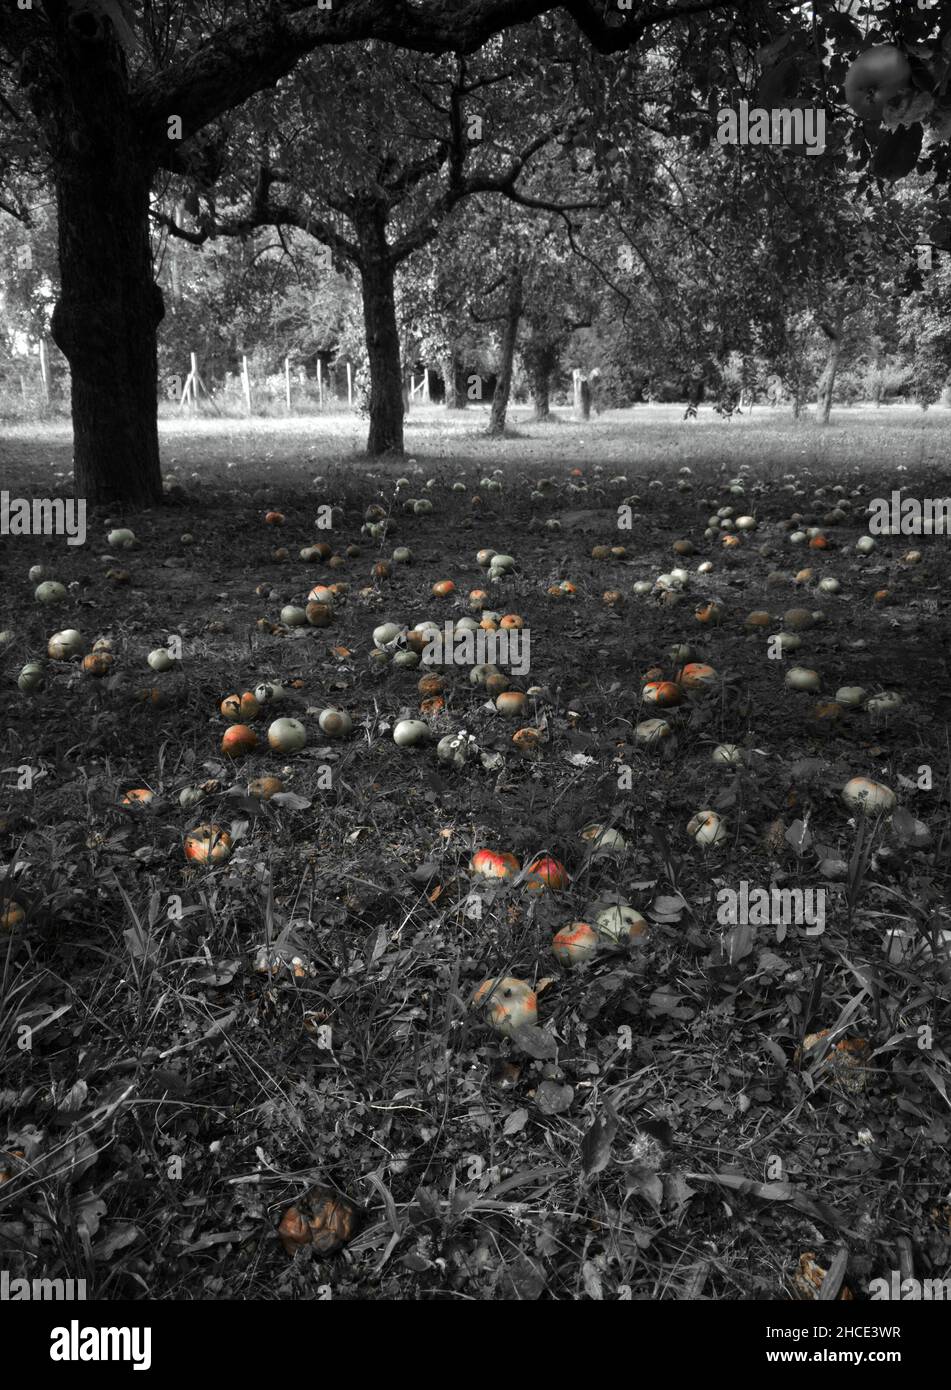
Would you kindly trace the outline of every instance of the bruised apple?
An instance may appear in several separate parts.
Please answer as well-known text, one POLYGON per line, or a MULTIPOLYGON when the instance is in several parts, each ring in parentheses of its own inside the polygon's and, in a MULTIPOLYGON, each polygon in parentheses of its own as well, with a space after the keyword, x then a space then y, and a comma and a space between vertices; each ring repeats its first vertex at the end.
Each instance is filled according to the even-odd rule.
POLYGON ((207 823, 197 827, 186 836, 184 846, 186 858, 194 862, 221 862, 229 858, 231 851, 231 837, 223 828, 215 824, 207 823))
POLYGON ((278 1234, 285 1251, 289 1256, 295 1255, 297 1250, 307 1245, 313 1245, 320 1255, 329 1255, 340 1249, 351 1240, 358 1227, 360 1213, 354 1204, 331 1189, 319 1186, 310 1189, 299 1202, 286 1211, 278 1227, 278 1234))
POLYGON ((520 865, 518 860, 514 854, 507 852, 498 852, 487 849, 481 849, 474 854, 470 863, 470 868, 473 873, 481 877, 507 880, 513 878, 519 871, 520 865))
POLYGON ((535 993, 528 984, 514 977, 506 977, 499 979, 487 979, 475 991, 472 1001, 474 1007, 484 1009, 486 1019, 495 1030, 504 1035, 509 1035, 519 1028, 537 1022, 537 999, 535 993))

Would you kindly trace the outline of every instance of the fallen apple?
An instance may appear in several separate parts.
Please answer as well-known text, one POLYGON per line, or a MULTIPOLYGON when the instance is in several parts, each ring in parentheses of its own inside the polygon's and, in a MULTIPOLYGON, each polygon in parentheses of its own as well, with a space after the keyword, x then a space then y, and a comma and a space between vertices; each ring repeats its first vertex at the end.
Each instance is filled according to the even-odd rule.
POLYGON ((474 854, 470 862, 470 869, 474 874, 486 878, 508 880, 513 879, 520 869, 519 861, 514 854, 507 852, 498 852, 487 849, 481 849, 474 854))
POLYGON ((37 602, 49 605, 62 602, 67 598, 67 591, 64 585, 57 581, 47 580, 37 586, 34 596, 37 602))
POLYGON ((281 718, 271 723, 267 732, 268 743, 271 749, 282 754, 286 754, 298 751, 306 745, 307 739, 306 729, 300 721, 292 718, 281 718))
POLYGON ((231 836, 217 824, 207 823, 197 827, 186 836, 184 844, 185 855, 189 860, 197 862, 223 862, 231 856, 231 836))
POLYGON ((629 941, 645 940, 649 933, 649 924, 642 914, 627 904, 616 904, 602 909, 596 915, 594 925, 597 934, 601 940, 616 945, 629 941))
POLYGON ((249 726, 239 723, 230 726, 225 732, 221 741, 221 750, 223 755, 236 760, 248 755, 256 749, 258 742, 257 735, 249 726))
POLYGON ((599 937, 592 927, 582 922, 576 922, 559 930, 554 936, 552 942, 552 951, 558 961, 565 965, 581 964, 593 959, 599 948, 599 937))
POLYGON ((893 810, 896 804, 896 795, 889 787, 862 776, 850 779, 842 789, 842 796, 848 807, 852 810, 869 816, 887 814, 893 810))
POLYGON ((524 873, 524 889, 532 893, 541 893, 548 890, 561 891, 568 887, 569 877, 563 863, 549 856, 539 856, 526 866, 524 873))
POLYGON ((345 711, 334 708, 324 708, 318 718, 318 723, 321 730, 327 737, 336 738, 344 738, 352 732, 353 724, 350 715, 345 711))
POLYGON ((724 841, 728 834, 726 824, 716 812, 705 809, 698 812, 688 823, 687 831, 699 845, 705 848, 716 846, 724 841))
POLYGON ((430 730, 428 724, 421 720, 405 719, 397 722, 393 730, 393 740, 399 747, 412 747, 428 740, 430 736, 430 730))
POLYGON ((85 644, 81 633, 73 628, 54 633, 48 641, 48 655, 52 660, 64 661, 80 654, 85 644))
POLYGON ((537 996, 528 984, 514 977, 505 977, 485 980, 474 993, 472 1001, 474 1007, 483 1009, 488 1022, 497 1032, 509 1036, 519 1028, 537 1022, 537 996))

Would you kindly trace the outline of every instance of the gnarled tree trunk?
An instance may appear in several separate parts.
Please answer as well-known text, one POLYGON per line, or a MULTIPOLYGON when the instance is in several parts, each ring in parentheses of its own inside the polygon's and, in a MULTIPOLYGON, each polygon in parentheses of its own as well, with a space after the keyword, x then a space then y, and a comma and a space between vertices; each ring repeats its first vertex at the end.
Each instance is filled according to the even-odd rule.
POLYGON ((835 384, 841 352, 842 320, 840 316, 834 324, 823 322, 820 326, 827 339, 827 360, 818 396, 818 414, 819 424, 829 424, 835 384))

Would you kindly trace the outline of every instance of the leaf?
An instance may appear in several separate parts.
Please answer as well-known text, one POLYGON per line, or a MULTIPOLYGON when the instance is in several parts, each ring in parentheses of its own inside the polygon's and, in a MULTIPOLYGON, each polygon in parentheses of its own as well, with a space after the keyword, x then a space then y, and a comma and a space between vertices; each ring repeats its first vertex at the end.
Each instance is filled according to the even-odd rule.
POLYGON ((85 1192, 77 1195, 73 1205, 73 1214, 77 1227, 89 1238, 95 1236, 99 1230, 101 1219, 107 1213, 107 1205, 97 1194, 90 1192, 85 1192))
POLYGON ((432 1267, 432 1262, 422 1255, 416 1252, 410 1252, 401 1258, 399 1262, 404 1268, 413 1273, 423 1273, 432 1267))
POLYGON ((696 1189, 689 1186, 680 1170, 674 1170, 664 1176, 665 1203, 668 1210, 676 1211, 685 1206, 692 1196, 696 1195, 696 1189))
POLYGON ((644 1197, 657 1212, 661 1210, 664 1193, 663 1179, 658 1173, 636 1164, 627 1177, 626 1191, 644 1197))
POLYGON ((609 1104, 605 1104, 603 1111, 594 1120, 584 1136, 581 1147, 582 1171, 585 1177, 595 1176, 606 1168, 611 1158, 611 1147, 618 1128, 617 1116, 609 1104))
POLYGON ((384 924, 380 923, 375 933, 371 934, 367 941, 368 964, 373 964, 385 953, 388 943, 387 933, 384 924))
POLYGON ((738 924, 730 929, 723 938, 723 953, 728 963, 732 965, 743 959, 752 952, 754 939, 754 928, 747 924, 738 924))
POLYGON ((210 1233, 202 1236, 196 1241, 181 1248, 181 1254, 186 1255, 200 1252, 221 1245, 238 1243, 243 1239, 246 1233, 240 1230, 232 1230, 218 1233, 210 1233))
POLYGON ((788 31, 774 40, 758 49, 755 55, 757 61, 762 68, 769 68, 780 60, 782 55, 792 42, 794 35, 788 31))
POLYGON ((569 1108, 574 1098, 574 1088, 568 1085, 545 1079, 539 1086, 536 1092, 536 1105, 543 1114, 552 1115, 561 1114, 569 1108))
POLYGON ((597 1265, 590 1261, 584 1261, 582 1268, 582 1276, 585 1292, 591 1300, 599 1301, 603 1300, 603 1292, 601 1272, 597 1265))
POLYGON ((69 1182, 74 1183, 97 1163, 98 1151, 87 1135, 79 1135, 67 1139, 50 1160, 52 1171, 58 1175, 66 1175, 69 1182))
POLYGON ((818 1301, 834 1301, 838 1294, 848 1265, 849 1251, 847 1247, 843 1247, 837 1252, 822 1281, 818 1295, 818 1301))
POLYGON ((951 1097, 949 1097, 946 1080, 941 1075, 934 1066, 927 1064, 923 1064, 922 1069, 932 1082, 939 1093, 946 1103, 951 1107, 951 1097))
POLYGON ((79 1110, 84 1106, 88 1093, 88 1085, 84 1080, 78 1079, 60 1101, 57 1106, 58 1112, 63 1113, 79 1110))
POLYGON ((792 57, 787 57, 765 72, 759 84, 757 92, 757 105, 769 109, 783 106, 798 95, 801 74, 798 62, 792 57))
POLYGON ((728 1189, 766 1201, 789 1202, 795 1209, 836 1228, 845 1225, 845 1218, 831 1206, 796 1188, 790 1182, 757 1183, 737 1173, 722 1173, 712 1174, 686 1173, 685 1178, 695 1181, 713 1181, 728 1189))
POLYGON ((503 1135, 510 1136, 518 1133, 524 1128, 529 1116, 528 1110, 524 1108, 519 1108, 509 1115, 503 1128, 503 1135))
POLYGON ((802 819, 796 819, 785 832, 784 839, 793 848, 797 855, 801 856, 812 845, 813 837, 802 819))
POLYGON ((887 132, 882 138, 871 161, 871 173, 877 177, 892 181, 904 178, 915 168, 922 147, 923 135, 923 127, 919 121, 912 125, 887 132))
POLYGON ((511 1036, 515 1046, 537 1060, 546 1060, 554 1058, 557 1053, 557 1042, 553 1035, 546 1030, 535 1024, 526 1024, 512 1031, 511 1036))
POLYGON ((132 1244, 139 1238, 140 1231, 134 1224, 116 1221, 108 1224, 104 1235, 97 1243, 93 1252, 97 1262, 108 1263, 118 1251, 132 1244))
POLYGON ((912 844, 918 836, 918 827, 919 823, 915 817, 903 807, 899 806, 892 812, 891 829, 900 840, 906 844, 912 844))
POLYGON ((157 941, 146 932, 139 922, 133 926, 125 929, 123 935, 129 954, 134 961, 146 963, 157 955, 157 941))
POLYGON ((311 808, 312 802, 308 799, 292 792, 282 792, 271 795, 270 804, 280 806, 290 810, 302 811, 311 808))
POLYGON ((545 1288, 544 1277, 535 1263, 526 1256, 520 1254, 510 1266, 505 1267, 500 1281, 499 1292, 502 1297, 514 1301, 534 1301, 540 1298, 545 1288))

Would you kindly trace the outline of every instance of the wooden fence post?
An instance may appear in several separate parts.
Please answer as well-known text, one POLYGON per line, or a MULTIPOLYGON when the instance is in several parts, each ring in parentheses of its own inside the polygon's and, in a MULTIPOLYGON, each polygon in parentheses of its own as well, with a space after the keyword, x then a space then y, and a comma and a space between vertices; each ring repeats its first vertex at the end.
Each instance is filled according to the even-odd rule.
POLYGON ((251 387, 247 356, 243 354, 242 359, 242 369, 241 376, 247 414, 252 415, 252 402, 251 387))
POLYGON ((41 337, 39 341, 39 362, 44 396, 48 405, 50 399, 50 379, 48 351, 45 337, 41 337))
POLYGON ((348 400, 348 404, 352 409, 353 403, 353 377, 351 363, 348 361, 346 365, 347 375, 348 400))

